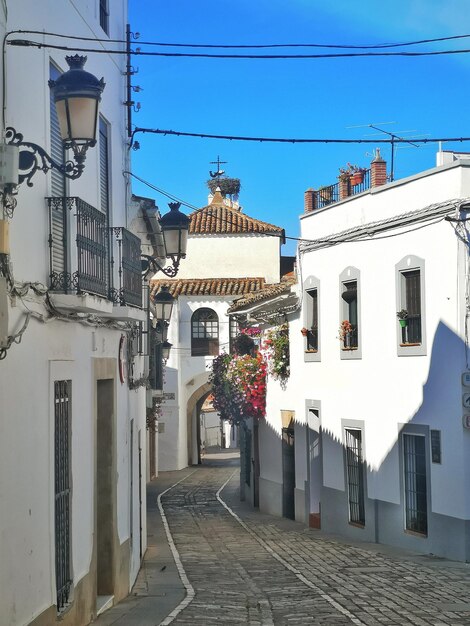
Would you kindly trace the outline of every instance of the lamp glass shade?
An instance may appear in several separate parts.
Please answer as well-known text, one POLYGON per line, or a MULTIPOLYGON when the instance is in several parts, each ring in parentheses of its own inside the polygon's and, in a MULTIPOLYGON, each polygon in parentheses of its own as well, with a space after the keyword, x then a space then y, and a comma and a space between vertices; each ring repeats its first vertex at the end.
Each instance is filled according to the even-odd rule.
POLYGON ((186 255, 188 231, 180 228, 175 229, 166 229, 163 231, 166 255, 167 257, 178 256, 184 258, 186 255))
POLYGON ((168 323, 171 317, 172 310, 174 302, 174 297, 170 294, 168 286, 162 286, 162 287, 158 294, 152 297, 153 303, 155 308, 154 313, 158 321, 163 321, 168 323))
POLYGON ((96 142, 96 132, 98 109, 98 101, 92 98, 80 97, 70 97, 56 101, 56 106, 59 122, 62 140, 66 142, 74 142, 75 144, 86 143, 90 144, 96 142))
POLYGON ((173 257, 184 258, 186 255, 188 233, 190 218, 179 210, 180 202, 169 203, 170 211, 164 215, 159 220, 164 240, 166 257, 169 258, 173 257))
POLYGON ((162 356, 163 360, 168 360, 169 358, 170 352, 172 345, 169 341, 164 341, 161 345, 162 352, 162 356))

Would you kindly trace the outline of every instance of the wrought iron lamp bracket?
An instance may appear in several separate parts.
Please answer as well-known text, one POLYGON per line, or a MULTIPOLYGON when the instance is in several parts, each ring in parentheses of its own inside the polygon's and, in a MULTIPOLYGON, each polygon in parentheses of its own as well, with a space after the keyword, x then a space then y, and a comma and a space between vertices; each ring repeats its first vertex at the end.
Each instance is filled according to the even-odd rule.
POLYGON ((148 269, 142 274, 145 279, 151 270, 155 273, 161 272, 170 278, 174 278, 178 272, 180 262, 180 258, 174 255, 171 256, 172 265, 168 267, 163 267, 157 262, 155 258, 148 255, 141 255, 142 260, 145 260, 148 264, 148 269))
MULTIPOLYGON (((31 142, 24 141, 22 134, 17 132, 13 127, 7 127, 5 134, 5 141, 8 145, 12 145, 19 148, 19 166, 18 183, 26 182, 29 187, 33 186, 31 179, 39 169, 45 173, 52 169, 56 169, 69 179, 76 179, 80 177, 84 169, 84 164, 86 152, 88 145, 79 146, 73 143, 65 144, 65 148, 72 148, 74 155, 76 161, 68 160, 61 164, 56 161, 40 146, 31 142)), ((10 193, 15 194, 15 190, 10 193)))

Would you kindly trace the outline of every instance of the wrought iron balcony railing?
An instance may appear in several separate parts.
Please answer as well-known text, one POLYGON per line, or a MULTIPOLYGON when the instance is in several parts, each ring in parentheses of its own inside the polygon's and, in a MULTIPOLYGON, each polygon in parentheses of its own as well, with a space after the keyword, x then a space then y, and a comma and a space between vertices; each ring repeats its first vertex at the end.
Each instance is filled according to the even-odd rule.
POLYGON ((123 306, 132 305, 130 306, 142 307, 142 279, 141 256, 141 239, 123 227, 113 227, 111 230, 114 235, 114 239, 112 248, 113 252, 111 259, 111 265, 112 275, 114 275, 115 257, 114 252, 117 244, 117 253, 118 265, 117 269, 118 279, 118 288, 110 288, 110 299, 116 304, 123 306))
POLYGON ((109 264, 109 233, 106 214, 100 211, 77 197, 48 197, 49 213, 50 289, 60 293, 89 293, 108 298, 110 269, 109 264), (75 207, 75 220, 71 219, 70 212, 75 207), (74 237, 76 245, 72 245, 74 237))
POLYGON ((141 240, 123 227, 109 227, 107 215, 77 197, 47 197, 49 209, 50 290, 54 292, 68 294, 79 294, 88 293, 100 296, 122 306, 142 307, 141 240))

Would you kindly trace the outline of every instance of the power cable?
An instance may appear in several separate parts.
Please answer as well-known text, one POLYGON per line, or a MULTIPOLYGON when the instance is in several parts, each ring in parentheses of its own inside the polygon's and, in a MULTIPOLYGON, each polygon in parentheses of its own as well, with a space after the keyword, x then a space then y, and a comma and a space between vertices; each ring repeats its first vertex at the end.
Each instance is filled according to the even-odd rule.
MULTIPOLYGON (((372 44, 339 44, 317 43, 279 43, 257 44, 217 44, 197 43, 146 41, 139 41, 139 45, 143 45, 167 47, 201 48, 240 49, 258 49, 281 48, 298 48, 302 47, 319 48, 356 49, 379 49, 410 46, 469 38, 469 34, 451 36, 425 39, 403 42, 372 44)), ((18 29, 7 33, 7 36, 13 34, 37 34, 43 36, 51 36, 73 40, 90 41, 94 41, 108 43, 127 43, 126 39, 118 39, 102 38, 79 36, 33 30, 18 29)))
MULTIPOLYGON (((394 52, 349 52, 339 53, 293 54, 289 55, 283 54, 264 54, 260 55, 246 54, 211 53, 150 52, 137 49, 135 50, 130 50, 130 55, 135 56, 186 58, 239 59, 261 60, 282 59, 286 60, 299 59, 345 58, 368 57, 418 57, 463 54, 469 53, 470 49, 447 50, 437 51, 413 52, 398 51, 394 52)), ((7 45, 15 46, 45 48, 56 49, 77 52, 90 52, 102 54, 119 54, 128 55, 128 50, 110 50, 102 48, 98 49, 94 48, 81 48, 57 45, 21 39, 15 40, 6 40, 7 45)))
MULTIPOLYGON (((131 142, 132 146, 135 134, 140 133, 146 133, 187 137, 203 138, 225 140, 269 143, 273 143, 336 144, 374 144, 409 143, 409 139, 400 138, 392 139, 345 139, 323 138, 284 138, 262 137, 227 135, 187 132, 164 129, 153 129, 136 127, 132 133, 131 142)), ((461 142, 470 141, 470 137, 448 137, 446 138, 429 138, 413 139, 413 142, 422 144, 442 142, 461 142)))

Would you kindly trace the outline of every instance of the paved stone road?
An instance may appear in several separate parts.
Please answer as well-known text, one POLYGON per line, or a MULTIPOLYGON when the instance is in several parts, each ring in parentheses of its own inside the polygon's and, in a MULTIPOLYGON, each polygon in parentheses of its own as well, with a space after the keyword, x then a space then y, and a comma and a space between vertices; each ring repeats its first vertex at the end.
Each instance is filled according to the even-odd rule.
POLYGON ((402 626, 408 624, 442 626, 470 625, 470 566, 369 544, 352 544, 333 539, 289 520, 275 518, 252 511, 238 501, 236 468, 217 464, 201 467, 162 497, 162 503, 173 538, 187 576, 195 592, 195 598, 170 622, 175 625, 185 624, 209 626, 223 622, 228 626, 243 624, 264 626, 273 625, 315 625, 340 626, 344 624, 402 626), (216 497, 217 492, 236 470, 235 474, 219 496, 242 519, 242 525, 216 497))

